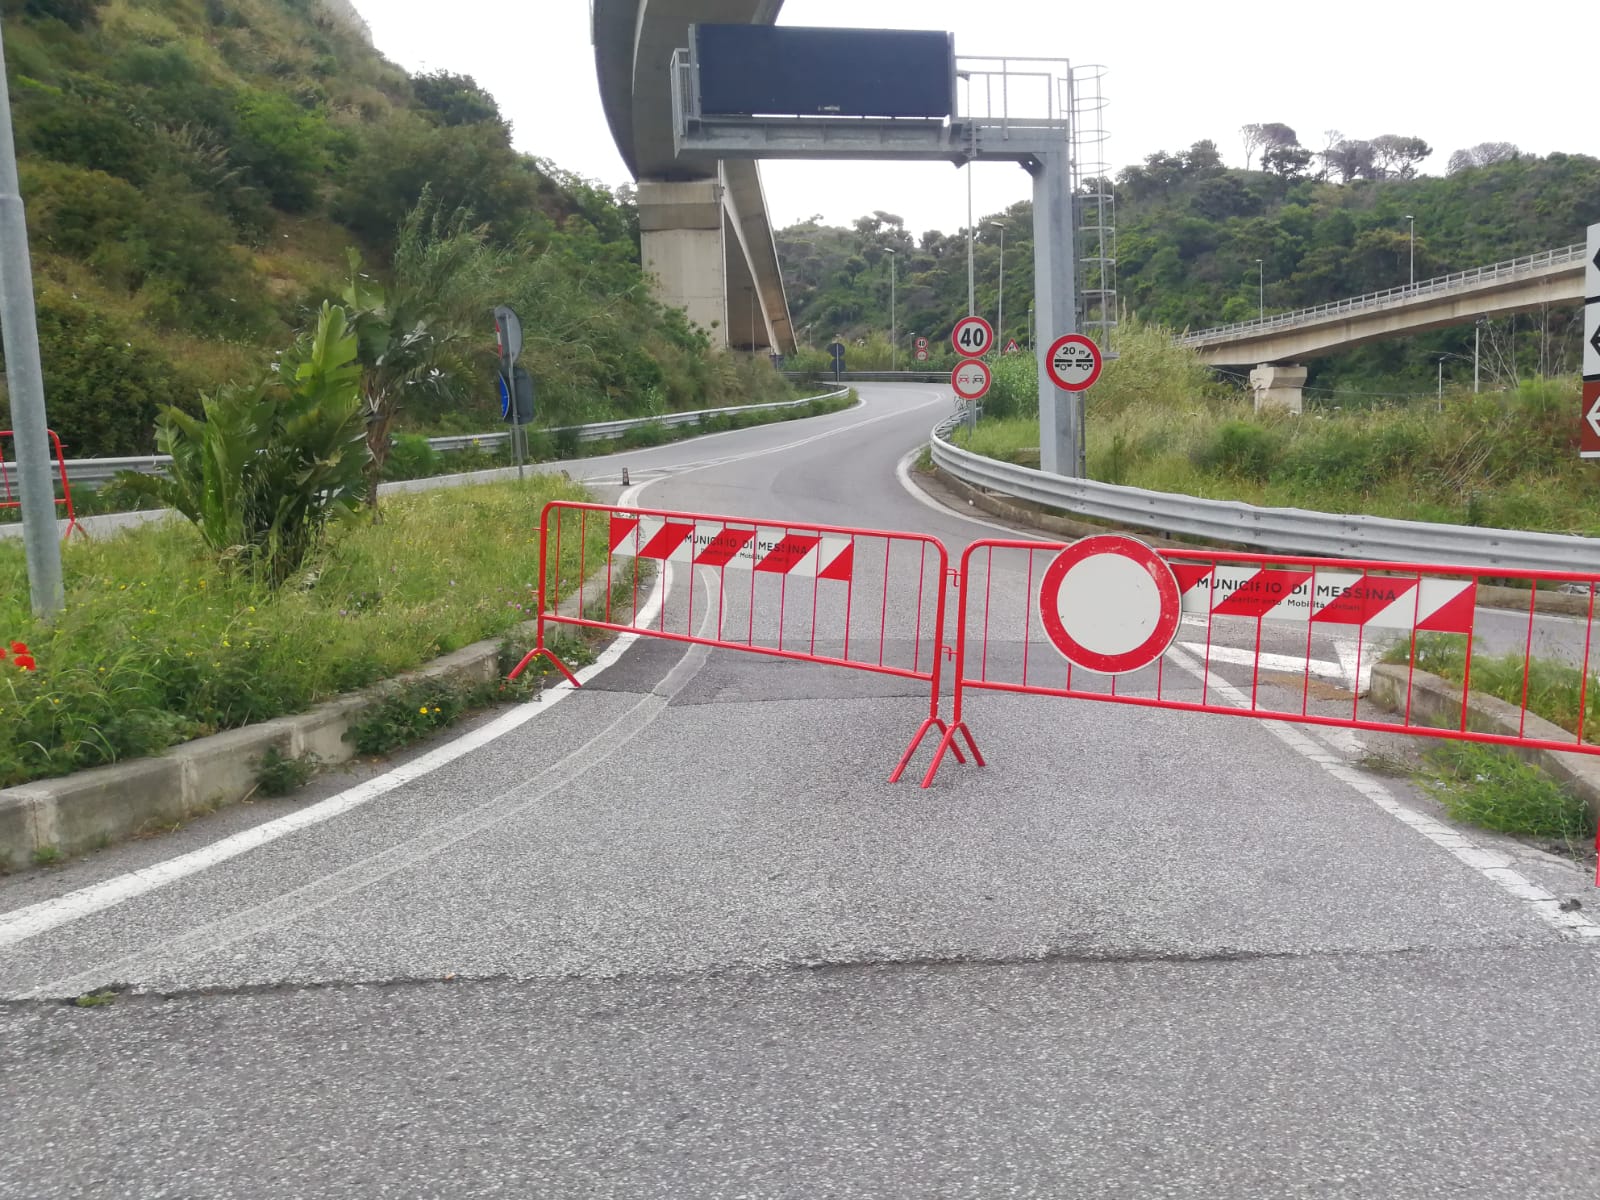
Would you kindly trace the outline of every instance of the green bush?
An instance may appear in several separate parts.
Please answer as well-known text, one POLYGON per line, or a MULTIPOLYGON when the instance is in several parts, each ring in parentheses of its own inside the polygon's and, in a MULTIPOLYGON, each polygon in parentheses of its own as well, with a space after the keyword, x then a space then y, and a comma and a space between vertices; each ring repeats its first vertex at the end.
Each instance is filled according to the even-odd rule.
POLYGON ((229 150, 234 162, 271 196, 274 205, 291 212, 306 212, 315 201, 318 182, 329 167, 328 148, 329 136, 325 120, 320 114, 305 111, 283 94, 250 90, 240 95, 235 104, 237 128, 229 150))
POLYGON ((281 585, 319 544, 329 520, 352 514, 365 493, 365 470, 368 458, 356 342, 343 309, 324 303, 314 332, 302 338, 277 367, 277 377, 249 387, 227 385, 205 401, 202 419, 169 407, 158 421, 157 447, 174 458, 168 477, 121 475, 123 487, 144 491, 188 516, 213 552, 271 586, 281 585))
POLYGON ((426 437, 418 434, 401 433, 395 435, 384 470, 384 478, 395 480, 424 478, 439 473, 444 457, 432 447, 426 437))
MULTIPOLYGON (((192 407, 193 384, 177 366, 143 341, 144 334, 117 324, 89 306, 54 291, 42 291, 37 302, 38 331, 49 423, 61 438, 67 457, 129 456, 154 452, 156 416, 167 406, 192 407)), ((0 427, 10 428, 9 403, 0 397, 0 427)))
POLYGON ((1202 469, 1245 479, 1264 481, 1271 475, 1281 453, 1280 441, 1273 431, 1261 425, 1234 419, 1217 426, 1211 438, 1196 449, 1193 456, 1196 465, 1202 469))

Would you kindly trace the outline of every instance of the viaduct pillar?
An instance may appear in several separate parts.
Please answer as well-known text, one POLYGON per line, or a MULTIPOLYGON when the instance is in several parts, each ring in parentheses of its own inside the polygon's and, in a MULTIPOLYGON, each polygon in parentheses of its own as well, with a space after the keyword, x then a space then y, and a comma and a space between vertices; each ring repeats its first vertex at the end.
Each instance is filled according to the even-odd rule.
POLYGON ((1298 414, 1302 412, 1302 389, 1308 373, 1306 367, 1263 364, 1251 370, 1249 380, 1255 411, 1260 412, 1266 409, 1280 409, 1298 414))
POLYGON ((656 297, 685 311, 690 321, 707 330, 714 348, 728 347, 729 304, 724 237, 724 185, 720 178, 685 181, 640 180, 637 189, 642 261, 646 273, 654 276, 656 297))

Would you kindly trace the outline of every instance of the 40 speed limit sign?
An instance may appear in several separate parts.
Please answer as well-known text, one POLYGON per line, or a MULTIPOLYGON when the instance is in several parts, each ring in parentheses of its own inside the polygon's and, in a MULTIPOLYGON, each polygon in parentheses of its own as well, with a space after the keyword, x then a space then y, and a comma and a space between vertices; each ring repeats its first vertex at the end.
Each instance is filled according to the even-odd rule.
POLYGON ((994 330, 983 317, 974 315, 962 318, 954 325, 951 336, 951 341, 957 355, 966 358, 980 358, 987 354, 994 342, 994 330))
POLYGON ((1101 351, 1092 340, 1082 334, 1067 334, 1053 341, 1047 351, 1045 359, 1046 371, 1058 388, 1071 392, 1087 390, 1098 378, 1103 366, 1101 351))

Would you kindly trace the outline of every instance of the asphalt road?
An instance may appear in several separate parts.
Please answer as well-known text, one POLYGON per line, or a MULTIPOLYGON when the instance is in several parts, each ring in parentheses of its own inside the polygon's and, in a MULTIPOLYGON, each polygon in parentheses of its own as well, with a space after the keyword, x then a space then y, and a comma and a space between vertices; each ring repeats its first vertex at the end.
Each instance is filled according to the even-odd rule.
MULTIPOLYGON (((979 694, 968 713, 989 765, 947 766, 930 790, 884 780, 926 707, 926 684, 641 638, 578 691, 476 728, 464 754, 436 746, 398 786, 229 858, 229 841, 312 802, 238 810, 53 871, 0 879, 0 1196, 1078 1197, 1590 1197, 1597 1192, 1597 934, 1584 874, 1537 850, 1451 829, 1409 784, 1362 770, 1370 745, 1352 734, 1054 698, 979 694), (99 1008, 60 1002, 111 985, 123 990, 99 1008)), ((895 470, 948 404, 948 393, 906 385, 865 387, 861 409, 568 465, 613 497, 624 465, 645 506, 934 533, 953 551, 995 531, 908 492, 895 470)), ((706 584, 676 571, 661 619, 704 629, 706 584)), ((1245 679, 1218 663, 1206 687, 1236 696, 1245 679)), ((1170 672, 1198 688, 1205 670, 1180 649, 1170 672)), ((1027 651, 1013 635, 995 637, 996 669, 1027 651)), ((1026 582, 999 572, 995 596, 1020 596, 1026 582)), ((1318 703, 1346 703, 1334 677, 1318 703)), ((1314 656, 1345 666, 1331 642, 1314 656)))

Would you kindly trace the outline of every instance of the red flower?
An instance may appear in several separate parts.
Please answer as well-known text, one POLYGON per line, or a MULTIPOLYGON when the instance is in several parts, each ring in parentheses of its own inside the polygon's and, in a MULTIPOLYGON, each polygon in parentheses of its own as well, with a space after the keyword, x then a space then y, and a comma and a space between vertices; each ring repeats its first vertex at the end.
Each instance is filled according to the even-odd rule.
POLYGON ((25 654, 18 654, 14 660, 17 666, 26 671, 36 671, 36 661, 31 655, 25 654))
POLYGON ((0 661, 4 661, 7 656, 7 652, 4 648, 0 648, 0 661))
POLYGON ((10 644, 10 648, 13 653, 19 655, 25 655, 29 653, 28 646, 24 643, 19 641, 15 641, 10 644))

